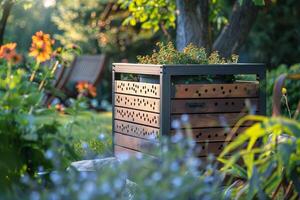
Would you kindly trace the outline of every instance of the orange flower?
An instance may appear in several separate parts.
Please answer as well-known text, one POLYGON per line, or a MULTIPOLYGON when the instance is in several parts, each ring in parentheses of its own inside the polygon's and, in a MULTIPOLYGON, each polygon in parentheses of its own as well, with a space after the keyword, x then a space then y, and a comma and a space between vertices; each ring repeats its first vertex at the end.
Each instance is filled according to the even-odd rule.
POLYGON ((82 81, 81 81, 77 83, 76 88, 78 92, 79 93, 83 93, 88 87, 88 82, 82 81))
POLYGON ((44 43, 48 43, 50 46, 52 43, 52 41, 49 34, 45 34, 41 31, 37 32, 36 33, 36 34, 32 36, 32 42, 36 44, 38 46, 42 47, 44 43))
POLYGON ((35 57, 38 62, 44 62, 50 59, 51 58, 52 50, 52 44, 54 43, 53 39, 52 41, 49 34, 45 34, 41 31, 39 31, 33 36, 32 37, 32 42, 29 55, 33 57, 35 57))
POLYGON ((95 87, 91 84, 88 85, 88 90, 89 94, 93 97, 96 97, 97 93, 96 92, 96 87, 95 87))
POLYGON ((12 58, 15 53, 15 49, 17 45, 16 43, 8 43, 6 44, 2 46, 1 45, 0 52, 0 58, 5 58, 3 59, 10 60, 12 58))
POLYGON ((22 56, 21 55, 16 53, 15 56, 14 54, 11 60, 11 61, 13 64, 17 64, 21 62, 22 60, 22 56))
POLYGON ((61 104, 56 104, 55 107, 56 110, 61 113, 64 113, 65 109, 65 107, 61 104))
POLYGON ((2 46, 1 45, 0 52, 0 58, 2 58, 6 60, 11 63, 16 64, 20 62, 22 58, 21 55, 17 54, 16 52, 16 48, 17 44, 15 43, 8 43, 6 44, 2 46))
POLYGON ((85 81, 81 81, 77 83, 76 88, 78 92, 78 93, 85 94, 83 93, 91 95, 92 97, 96 97, 97 93, 96 92, 96 87, 95 87, 91 84, 85 81))

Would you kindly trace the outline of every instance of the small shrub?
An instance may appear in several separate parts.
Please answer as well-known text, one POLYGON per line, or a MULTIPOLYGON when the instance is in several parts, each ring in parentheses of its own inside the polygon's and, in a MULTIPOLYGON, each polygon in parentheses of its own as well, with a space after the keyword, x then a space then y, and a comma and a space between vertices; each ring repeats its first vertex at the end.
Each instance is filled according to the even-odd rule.
POLYGON ((204 48, 199 48, 191 44, 184 48, 182 52, 176 50, 172 41, 165 45, 161 42, 157 43, 158 51, 154 50, 151 55, 141 56, 137 57, 139 63, 144 64, 218 64, 233 63, 237 63, 238 59, 238 55, 232 55, 230 59, 226 59, 221 57, 217 51, 211 52, 213 53, 208 54, 204 48))

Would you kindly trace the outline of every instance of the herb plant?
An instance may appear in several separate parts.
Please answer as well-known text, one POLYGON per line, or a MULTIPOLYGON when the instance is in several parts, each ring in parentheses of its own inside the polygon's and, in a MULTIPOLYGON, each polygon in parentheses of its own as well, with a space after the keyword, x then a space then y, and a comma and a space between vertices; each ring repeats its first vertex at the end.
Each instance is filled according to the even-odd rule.
POLYGON ((191 44, 184 48, 182 52, 178 51, 175 47, 172 41, 165 45, 162 42, 157 43, 158 51, 154 50, 151 55, 141 56, 137 57, 139 63, 144 64, 217 64, 234 63, 238 63, 238 55, 233 54, 230 59, 226 59, 221 57, 217 51, 214 51, 210 54, 206 52, 205 48, 199 48, 191 44))

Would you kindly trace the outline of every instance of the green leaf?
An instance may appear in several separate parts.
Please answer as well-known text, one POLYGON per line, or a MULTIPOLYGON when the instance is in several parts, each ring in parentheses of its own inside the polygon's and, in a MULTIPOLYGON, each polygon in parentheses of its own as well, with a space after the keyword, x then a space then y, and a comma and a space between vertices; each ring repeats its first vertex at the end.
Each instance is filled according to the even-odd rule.
POLYGON ((265 5, 265 1, 263 0, 253 0, 254 4, 258 6, 264 6, 265 5))

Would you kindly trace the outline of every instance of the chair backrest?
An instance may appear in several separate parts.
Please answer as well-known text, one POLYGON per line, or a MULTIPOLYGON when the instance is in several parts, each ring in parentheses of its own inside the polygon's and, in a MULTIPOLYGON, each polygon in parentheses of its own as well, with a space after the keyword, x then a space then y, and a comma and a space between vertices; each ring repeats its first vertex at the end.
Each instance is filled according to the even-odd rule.
MULTIPOLYGON (((286 78, 287 79, 296 80, 300 80, 300 74, 282 74, 276 79, 273 90, 272 109, 272 116, 279 116, 282 114, 281 111, 281 106, 282 88, 284 87, 286 78)), ((296 113, 299 112, 300 108, 300 101, 299 101, 297 106, 296 113)))
POLYGON ((80 81, 87 81, 92 84, 95 85, 101 78, 103 74, 105 66, 106 56, 104 55, 84 55, 82 56, 76 57, 76 58, 72 66, 72 70, 67 81, 69 83, 74 83, 80 81))

